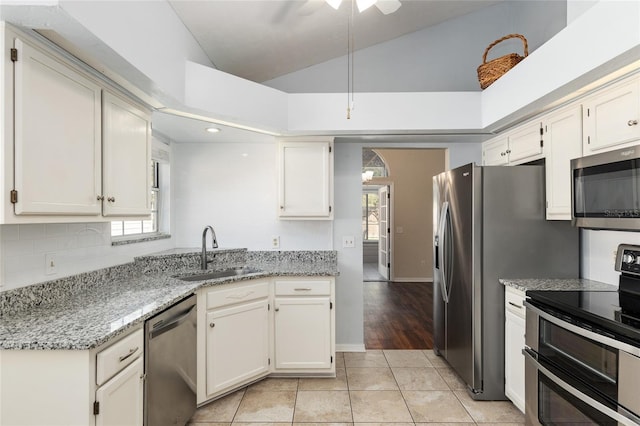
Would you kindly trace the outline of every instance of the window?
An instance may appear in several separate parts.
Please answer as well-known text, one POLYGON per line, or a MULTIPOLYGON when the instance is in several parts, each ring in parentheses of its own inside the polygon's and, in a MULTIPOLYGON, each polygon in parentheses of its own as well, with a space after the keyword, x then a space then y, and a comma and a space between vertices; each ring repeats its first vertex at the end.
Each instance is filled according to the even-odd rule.
POLYGON ((147 220, 135 220, 111 221, 111 237, 133 236, 144 234, 157 233, 159 230, 159 211, 158 207, 160 198, 160 167, 157 161, 152 160, 150 166, 151 180, 152 184, 150 197, 151 203, 151 218, 147 220))
POLYGON ((375 177, 384 177, 388 176, 387 168, 384 162, 380 156, 372 149, 368 148, 364 148, 362 152, 362 180, 364 184, 370 180, 375 177))
POLYGON ((369 191, 365 190, 362 195, 362 217, 363 241, 379 241, 379 196, 376 188, 369 191))

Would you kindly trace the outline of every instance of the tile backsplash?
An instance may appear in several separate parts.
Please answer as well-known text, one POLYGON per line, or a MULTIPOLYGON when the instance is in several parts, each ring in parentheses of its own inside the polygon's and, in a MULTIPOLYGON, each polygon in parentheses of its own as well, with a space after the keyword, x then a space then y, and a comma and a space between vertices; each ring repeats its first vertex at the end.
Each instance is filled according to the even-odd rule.
POLYGON ((111 246, 110 222, 97 223, 0 225, 0 290, 6 290, 102 268, 130 262, 136 256, 173 248, 173 238, 121 246, 111 246), (48 275, 45 261, 47 255, 55 261, 55 273, 48 275))

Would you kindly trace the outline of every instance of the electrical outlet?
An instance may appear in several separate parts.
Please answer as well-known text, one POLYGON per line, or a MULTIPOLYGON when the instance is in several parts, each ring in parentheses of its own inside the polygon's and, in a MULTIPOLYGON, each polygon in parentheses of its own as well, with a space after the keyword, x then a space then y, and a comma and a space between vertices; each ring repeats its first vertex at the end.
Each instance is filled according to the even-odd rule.
POLYGON ((354 248, 355 246, 355 240, 354 236, 343 236, 343 247, 346 248, 354 248))
POLYGON ((49 253, 45 254, 45 274, 48 275, 52 275, 57 273, 57 258, 55 253, 49 253))
POLYGON ((279 248, 280 246, 280 237, 278 236, 273 236, 272 239, 272 248, 279 248))

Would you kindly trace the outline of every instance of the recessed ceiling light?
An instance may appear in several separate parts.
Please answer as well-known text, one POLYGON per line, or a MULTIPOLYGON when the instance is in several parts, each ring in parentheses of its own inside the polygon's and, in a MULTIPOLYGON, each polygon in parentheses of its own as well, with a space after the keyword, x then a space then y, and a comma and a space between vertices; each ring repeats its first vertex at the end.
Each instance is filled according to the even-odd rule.
POLYGON ((218 128, 212 127, 208 127, 210 128, 206 128, 206 131, 212 133, 216 133, 220 132, 220 129, 218 128))

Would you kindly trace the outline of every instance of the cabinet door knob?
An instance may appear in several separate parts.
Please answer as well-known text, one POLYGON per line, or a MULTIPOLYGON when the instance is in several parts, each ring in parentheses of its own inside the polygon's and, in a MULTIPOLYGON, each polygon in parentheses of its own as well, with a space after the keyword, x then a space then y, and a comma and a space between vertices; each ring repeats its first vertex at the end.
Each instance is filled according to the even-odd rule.
POLYGON ((102 196, 98 195, 97 198, 98 201, 102 201, 104 200, 104 196, 102 196))
POLYGON ((511 152, 510 148, 509 150, 506 151, 507 154, 510 154, 511 152))
POLYGON ((212 322, 208 325, 212 328, 216 327, 215 326, 215 323, 212 322))
POLYGON ((275 308, 275 312, 278 312, 279 310, 279 308, 275 308))
POLYGON ((638 124, 638 120, 629 120, 627 124, 629 125, 627 126, 633 126, 638 124))
POLYGON ((115 202, 115 197, 108 197, 107 200, 109 202, 115 202))
POLYGON ((280 206, 280 209, 283 210, 284 208, 284 206, 280 206))
POLYGON ((503 152, 500 153, 501 156, 505 156, 505 153, 503 152))

